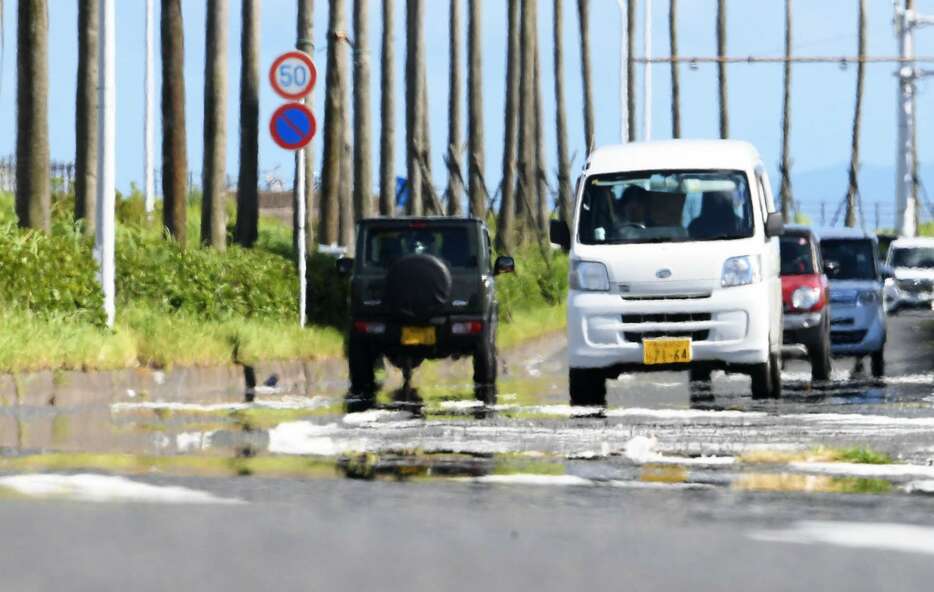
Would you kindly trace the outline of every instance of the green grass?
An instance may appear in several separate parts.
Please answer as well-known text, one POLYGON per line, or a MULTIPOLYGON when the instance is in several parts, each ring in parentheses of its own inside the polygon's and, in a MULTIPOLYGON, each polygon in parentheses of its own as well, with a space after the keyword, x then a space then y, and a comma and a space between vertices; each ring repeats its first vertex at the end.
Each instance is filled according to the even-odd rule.
POLYGON ((501 321, 498 329, 497 340, 498 347, 502 349, 508 349, 528 340, 550 334, 564 329, 566 325, 566 305, 563 303, 557 306, 543 305, 533 308, 514 311, 510 320, 505 322, 501 321))

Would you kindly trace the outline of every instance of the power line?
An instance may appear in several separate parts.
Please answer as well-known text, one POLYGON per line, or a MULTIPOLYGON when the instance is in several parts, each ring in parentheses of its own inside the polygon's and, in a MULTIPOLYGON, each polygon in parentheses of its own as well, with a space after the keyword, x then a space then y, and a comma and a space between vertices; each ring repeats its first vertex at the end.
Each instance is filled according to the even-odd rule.
POLYGON ((643 64, 647 63, 654 64, 686 63, 690 64, 711 63, 750 63, 810 63, 814 64, 825 63, 832 63, 844 65, 861 63, 910 63, 917 62, 934 63, 934 56, 901 57, 897 56, 797 56, 749 56, 675 56, 631 57, 633 62, 643 64))

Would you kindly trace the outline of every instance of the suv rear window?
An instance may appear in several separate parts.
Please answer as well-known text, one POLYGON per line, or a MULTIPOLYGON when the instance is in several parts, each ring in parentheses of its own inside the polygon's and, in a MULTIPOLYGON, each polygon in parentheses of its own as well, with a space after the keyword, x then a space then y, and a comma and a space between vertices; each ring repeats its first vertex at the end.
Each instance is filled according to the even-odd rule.
POLYGON ((452 268, 475 269, 478 265, 478 247, 475 234, 462 226, 434 226, 405 228, 396 227, 368 228, 365 241, 363 261, 366 268, 388 269, 395 261, 404 256, 412 254, 429 254, 441 258, 452 268))
POLYGON ((814 258, 810 242, 806 236, 787 234, 780 238, 781 266, 781 275, 808 275, 816 273, 815 269, 814 258))
POLYGON ((831 279, 844 280, 873 280, 877 278, 875 249, 873 241, 862 239, 829 239, 821 241, 821 248, 825 265, 830 261, 836 262, 838 270, 832 275, 831 279))

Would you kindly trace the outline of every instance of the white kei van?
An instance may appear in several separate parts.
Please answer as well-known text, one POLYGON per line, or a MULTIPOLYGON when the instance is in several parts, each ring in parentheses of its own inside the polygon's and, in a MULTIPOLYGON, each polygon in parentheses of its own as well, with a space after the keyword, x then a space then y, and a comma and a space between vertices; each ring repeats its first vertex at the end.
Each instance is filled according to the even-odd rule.
POLYGON ((570 252, 570 284, 568 302, 569 399, 573 405, 606 405, 606 380, 630 371, 689 370, 693 385, 708 389, 712 369, 750 374, 753 395, 758 398, 778 397, 781 391, 780 358, 783 326, 778 236, 783 232, 782 218, 776 212, 768 178, 756 149, 746 142, 673 140, 602 147, 591 153, 578 184, 572 226, 556 220, 551 225, 551 241, 570 252))

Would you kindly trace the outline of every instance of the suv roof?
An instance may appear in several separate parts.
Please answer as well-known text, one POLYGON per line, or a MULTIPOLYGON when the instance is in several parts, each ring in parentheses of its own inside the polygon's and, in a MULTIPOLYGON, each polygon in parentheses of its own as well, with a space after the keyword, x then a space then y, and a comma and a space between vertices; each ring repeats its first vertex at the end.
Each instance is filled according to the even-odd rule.
POLYGON ((372 224, 376 223, 383 224, 395 224, 406 225, 414 223, 470 223, 484 225, 483 221, 477 218, 471 217, 430 216, 404 216, 400 217, 376 217, 361 219, 359 224, 372 224))
POLYGON ((845 239, 868 239, 878 243, 877 237, 861 228, 837 227, 829 227, 818 230, 817 234, 821 240, 828 239, 832 240, 845 239))

